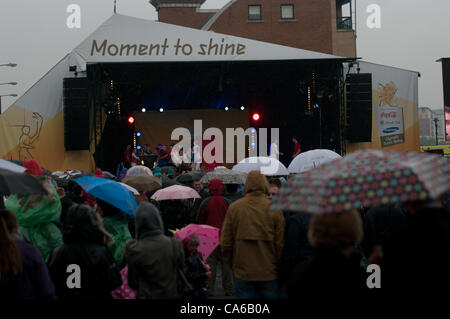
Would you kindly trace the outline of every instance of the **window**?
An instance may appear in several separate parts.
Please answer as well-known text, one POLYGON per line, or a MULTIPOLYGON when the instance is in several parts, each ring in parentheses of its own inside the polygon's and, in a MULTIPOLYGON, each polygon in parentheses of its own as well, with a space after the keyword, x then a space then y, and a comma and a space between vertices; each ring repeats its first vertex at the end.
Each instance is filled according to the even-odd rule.
POLYGON ((249 5, 248 8, 248 20, 262 20, 261 9, 262 6, 260 5, 249 5))
POLYGON ((287 4, 285 5, 281 5, 281 19, 285 20, 294 19, 294 5, 292 4, 287 4))

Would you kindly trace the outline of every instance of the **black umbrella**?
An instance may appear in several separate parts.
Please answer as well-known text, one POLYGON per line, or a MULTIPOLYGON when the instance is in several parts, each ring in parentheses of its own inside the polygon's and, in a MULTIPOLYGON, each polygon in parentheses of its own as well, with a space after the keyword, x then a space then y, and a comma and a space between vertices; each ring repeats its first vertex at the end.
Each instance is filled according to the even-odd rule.
POLYGON ((89 174, 86 174, 78 170, 70 170, 72 171, 67 171, 63 174, 59 176, 54 175, 52 176, 55 180, 58 186, 61 187, 65 188, 70 184, 68 183, 76 178, 83 176, 89 176, 89 174))
POLYGON ((162 188, 164 188, 174 185, 182 185, 182 184, 178 182, 174 179, 167 178, 163 178, 162 184, 162 188))
POLYGON ((33 176, 26 174, 13 172, 5 169, 0 169, 0 197, 2 196, 14 194, 39 194, 46 195, 47 192, 41 185, 33 176))
POLYGON ((177 182, 184 184, 190 184, 194 182, 196 180, 200 180, 206 173, 203 171, 192 171, 178 176, 176 179, 177 182))

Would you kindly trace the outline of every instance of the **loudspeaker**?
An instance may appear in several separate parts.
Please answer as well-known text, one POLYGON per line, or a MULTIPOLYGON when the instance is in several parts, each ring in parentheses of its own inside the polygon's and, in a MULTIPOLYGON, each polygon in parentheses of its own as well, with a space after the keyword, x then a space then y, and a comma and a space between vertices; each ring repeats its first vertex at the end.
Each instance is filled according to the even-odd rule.
POLYGON ((346 115, 347 119, 346 136, 349 141, 353 143, 360 142, 371 142, 372 132, 372 74, 364 74, 347 74, 346 83, 347 110, 346 115))
POLYGON ((67 151, 76 150, 85 150, 89 149, 89 117, 88 94, 88 78, 64 78, 63 83, 64 123, 64 137, 65 147, 67 151))

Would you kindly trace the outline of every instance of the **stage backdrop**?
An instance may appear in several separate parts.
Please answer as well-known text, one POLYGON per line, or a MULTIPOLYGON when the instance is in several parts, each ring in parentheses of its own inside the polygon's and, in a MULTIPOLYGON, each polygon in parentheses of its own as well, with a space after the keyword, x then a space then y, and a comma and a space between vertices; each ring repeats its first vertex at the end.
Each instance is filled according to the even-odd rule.
MULTIPOLYGON (((374 149, 408 151, 420 151, 420 132, 418 114, 418 72, 360 61, 359 65, 361 73, 372 73, 372 92, 373 96, 372 121, 372 137, 371 142, 361 143, 347 143, 346 152, 350 153, 360 149, 374 149)), ((350 72, 355 73, 355 67, 350 72)))
MULTIPOLYGON (((202 134, 209 128, 217 128, 221 130, 223 134, 223 145, 224 149, 223 156, 223 160, 225 163, 227 154, 226 143, 226 128, 241 128, 245 131, 249 126, 249 114, 247 110, 231 110, 227 111, 215 109, 197 109, 195 110, 173 110, 161 112, 153 111, 141 112, 134 113, 136 130, 142 134, 137 140, 137 145, 142 145, 149 144, 152 149, 158 144, 162 144, 167 146, 178 143, 178 140, 171 140, 172 131, 177 128, 187 128, 191 133, 192 140, 194 137, 194 120, 202 120, 202 134)), ((235 138, 234 144, 235 148, 233 149, 235 160, 237 155, 236 148, 237 142, 235 138)), ((223 165, 227 167, 232 165, 223 165)))

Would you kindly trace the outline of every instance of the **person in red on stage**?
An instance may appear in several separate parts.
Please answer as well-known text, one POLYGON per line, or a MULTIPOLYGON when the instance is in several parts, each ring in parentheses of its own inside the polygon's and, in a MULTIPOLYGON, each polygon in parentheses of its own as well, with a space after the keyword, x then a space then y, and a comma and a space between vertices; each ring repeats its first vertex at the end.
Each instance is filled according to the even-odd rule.
POLYGON ((136 148, 134 148, 131 156, 131 166, 133 167, 138 165, 140 159, 138 155, 138 152, 136 148))
POLYGON ((296 136, 295 135, 292 139, 292 140, 294 144, 294 155, 293 153, 292 158, 294 158, 301 153, 301 146, 296 136))
POLYGON ((124 163, 124 165, 128 170, 131 166, 131 152, 130 154, 131 145, 128 145, 124 153, 124 157, 123 161, 124 163))

